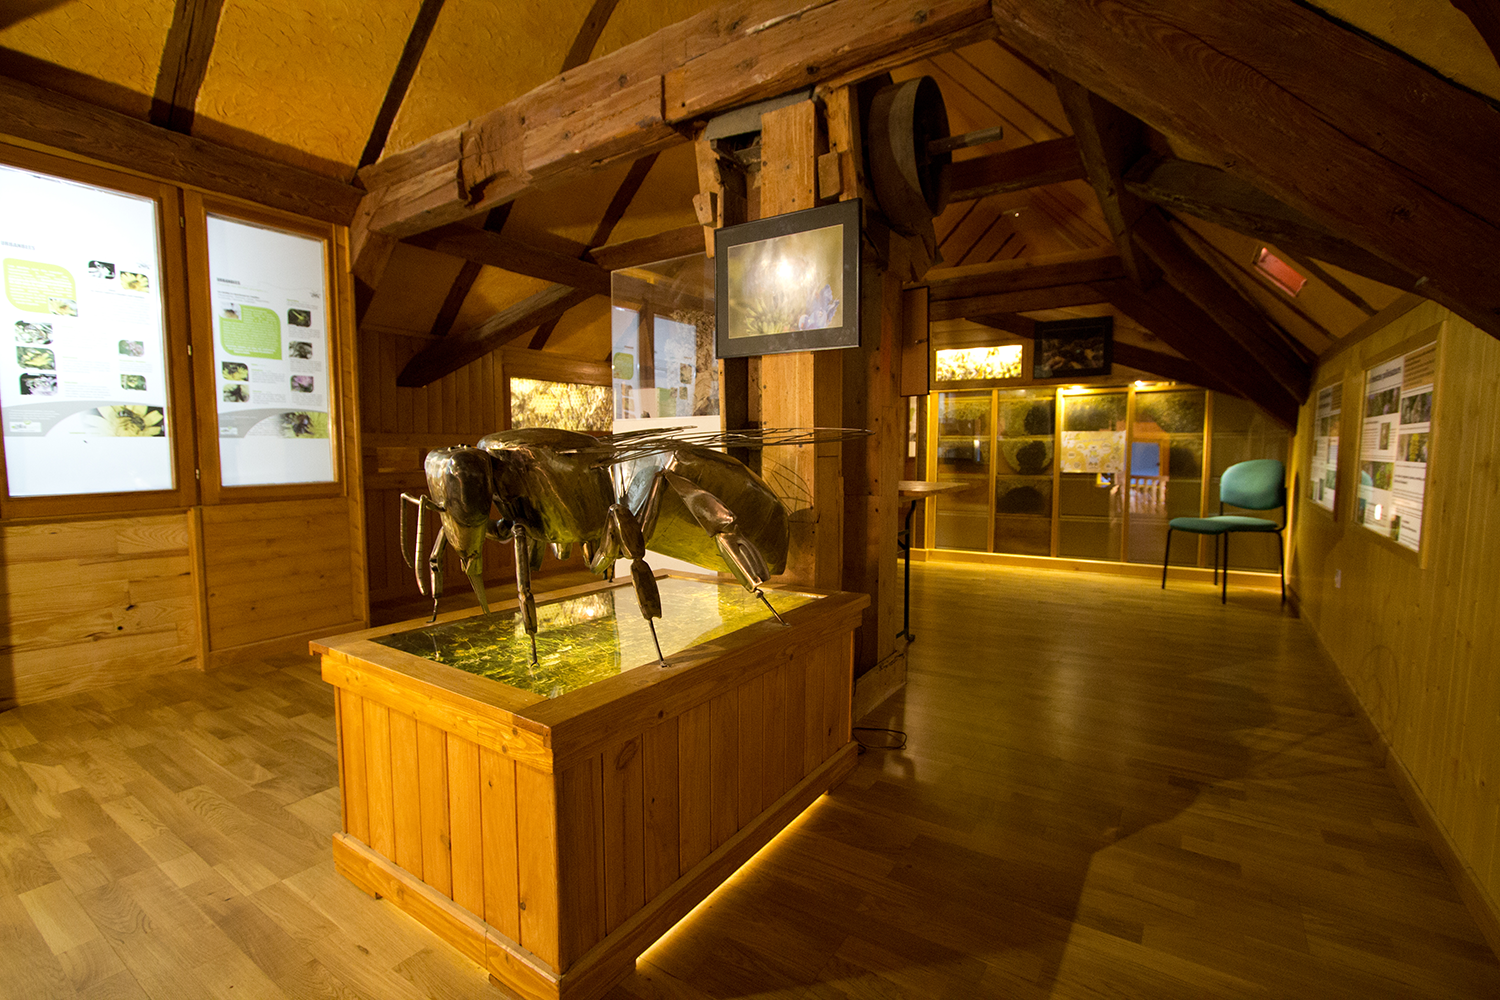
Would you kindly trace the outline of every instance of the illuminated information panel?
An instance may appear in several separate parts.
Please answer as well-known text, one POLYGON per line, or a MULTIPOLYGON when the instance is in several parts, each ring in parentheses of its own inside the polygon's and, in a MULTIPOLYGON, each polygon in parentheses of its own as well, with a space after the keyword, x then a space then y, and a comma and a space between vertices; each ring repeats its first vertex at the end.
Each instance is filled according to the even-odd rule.
POLYGON ((221 483, 230 486, 327 482, 335 480, 330 424, 330 373, 325 294, 326 283, 324 243, 317 239, 210 214, 207 224, 221 483))
POLYGON ((1431 437, 1437 352, 1435 341, 1367 370, 1355 521, 1414 551, 1420 550, 1427 467, 1431 437))
POLYGON ((157 205, 154 200, 29 171, 0 166, 0 278, 4 285, 3 315, 0 319, 0 400, 10 496, 47 496, 168 490, 175 486, 170 440, 157 205))
POLYGON ((1343 384, 1335 384, 1323 388, 1318 393, 1308 489, 1310 500, 1331 513, 1336 509, 1336 478, 1342 406, 1343 384))

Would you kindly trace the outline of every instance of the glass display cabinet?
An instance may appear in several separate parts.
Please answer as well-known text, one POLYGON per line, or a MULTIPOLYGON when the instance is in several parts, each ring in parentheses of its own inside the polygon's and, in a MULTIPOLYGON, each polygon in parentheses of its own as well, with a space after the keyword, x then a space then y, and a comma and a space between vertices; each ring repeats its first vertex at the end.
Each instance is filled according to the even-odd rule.
POLYGON ((484 616, 477 609, 315 641, 324 680, 335 686, 343 824, 333 843, 336 868, 364 891, 386 898, 486 968, 497 983, 520 997, 598 997, 632 970, 637 956, 855 766, 850 726, 853 634, 870 599, 862 594, 766 589, 785 624, 736 584, 662 573, 661 662, 657 658, 629 580, 591 585, 540 599, 536 665, 513 603, 484 616))

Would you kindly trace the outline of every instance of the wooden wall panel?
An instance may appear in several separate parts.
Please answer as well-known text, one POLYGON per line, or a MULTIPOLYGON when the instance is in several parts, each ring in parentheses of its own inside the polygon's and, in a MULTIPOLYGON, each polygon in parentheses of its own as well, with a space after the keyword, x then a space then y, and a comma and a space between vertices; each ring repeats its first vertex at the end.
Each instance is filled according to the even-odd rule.
POLYGON ((678 757, 680 720, 672 717, 642 735, 642 759, 645 897, 652 900, 677 878, 682 870, 680 863, 680 819, 679 786, 681 765, 678 757))
POLYGON ((0 710, 156 673, 196 666, 199 639, 187 513, 63 523, 0 526, 0 599, 5 610, 0 625, 0 710))
POLYGON ((738 695, 732 690, 713 699, 709 704, 710 727, 709 760, 711 778, 710 801, 710 849, 716 849, 733 835, 739 824, 738 763, 738 695))
POLYGON ((601 758, 595 757, 558 775, 557 809, 560 820, 556 829, 558 867, 569 874, 559 888, 560 960, 564 968, 576 961, 606 934, 606 908, 604 898, 604 866, 601 758))
POLYGON ((284 638, 355 627, 365 618, 365 608, 354 606, 354 561, 349 540, 351 511, 349 500, 331 499, 225 504, 203 508, 203 541, 210 649, 221 650, 284 638))
POLYGON ((523 765, 516 769, 516 791, 518 800, 528 804, 518 817, 518 884, 521 909, 520 943, 544 962, 557 969, 561 963, 562 943, 558 930, 562 903, 559 890, 559 846, 557 816, 557 798, 552 775, 523 765))
POLYGON ((363 842, 369 843, 369 808, 366 754, 364 734, 364 699, 348 692, 339 690, 339 702, 343 805, 347 832, 363 842))
POLYGON ((711 849, 711 822, 713 787, 713 775, 710 765, 710 746, 712 739, 712 723, 709 705, 705 703, 688 710, 680 717, 678 732, 679 787, 679 848, 681 869, 686 872, 708 855, 711 849))
POLYGON ((521 937, 518 903, 516 766, 510 758, 487 747, 479 749, 480 765, 481 836, 483 847, 483 863, 484 919, 503 934, 516 941, 521 937))
POLYGON ((484 914, 484 899, 479 748, 474 744, 450 733, 447 737, 448 749, 448 787, 451 829, 451 861, 452 899, 477 917, 484 914))
POLYGON ((439 891, 452 898, 451 828, 449 810, 447 734, 442 730, 427 723, 419 723, 417 728, 423 879, 439 891))
POLYGON ((612 747, 603 757, 603 805, 606 929, 611 932, 645 904, 645 822, 643 737, 639 736, 612 747))
MULTIPOLYGON (((419 768, 417 722, 413 717, 393 710, 389 716, 393 802, 408 804, 422 802, 419 768)), ((395 810, 394 827, 394 862, 419 877, 424 877, 423 870, 422 817, 421 809, 406 805, 395 810)))
MULTIPOLYGON (((1322 364, 1316 385, 1342 379, 1344 387, 1339 509, 1337 518, 1309 503, 1297 503, 1289 577, 1303 613, 1429 810, 1462 865, 1470 870, 1492 918, 1500 916, 1500 743, 1497 739, 1500 698, 1495 652, 1500 644, 1500 561, 1492 556, 1500 535, 1500 426, 1495 414, 1496 385, 1500 385, 1500 343, 1432 303, 1423 303, 1322 364), (1375 359, 1410 338, 1430 330, 1442 331, 1421 560, 1352 523, 1363 371, 1375 359)), ((1315 401, 1303 409, 1292 469, 1304 490, 1315 401)))
POLYGON ((369 806, 369 846, 386 858, 395 861, 395 834, 393 781, 391 765, 390 709, 370 699, 364 699, 363 706, 365 745, 366 777, 369 806))

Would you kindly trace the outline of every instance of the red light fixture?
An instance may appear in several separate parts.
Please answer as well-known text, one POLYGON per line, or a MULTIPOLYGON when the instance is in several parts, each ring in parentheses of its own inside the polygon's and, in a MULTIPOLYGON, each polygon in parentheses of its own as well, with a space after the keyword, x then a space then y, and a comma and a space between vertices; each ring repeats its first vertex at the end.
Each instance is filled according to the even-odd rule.
POLYGON ((1263 246, 1259 249, 1254 262, 1255 267, 1269 280, 1289 296, 1294 297, 1301 291, 1307 279, 1288 264, 1272 253, 1268 248, 1263 246))

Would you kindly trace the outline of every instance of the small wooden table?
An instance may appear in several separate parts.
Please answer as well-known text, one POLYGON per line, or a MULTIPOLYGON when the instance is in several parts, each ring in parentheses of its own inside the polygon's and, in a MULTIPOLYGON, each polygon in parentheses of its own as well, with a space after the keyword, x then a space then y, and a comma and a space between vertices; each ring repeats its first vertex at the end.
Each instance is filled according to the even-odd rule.
POLYGON ((909 613, 910 593, 910 557, 913 515, 919 503, 931 496, 946 493, 962 491, 971 487, 969 483, 926 481, 899 481, 898 492, 901 499, 910 501, 902 530, 898 536, 898 545, 904 556, 904 582, 903 629, 897 636, 906 638, 910 644, 916 638, 910 631, 909 613))

